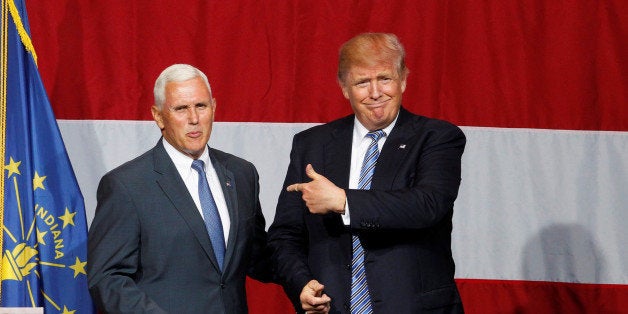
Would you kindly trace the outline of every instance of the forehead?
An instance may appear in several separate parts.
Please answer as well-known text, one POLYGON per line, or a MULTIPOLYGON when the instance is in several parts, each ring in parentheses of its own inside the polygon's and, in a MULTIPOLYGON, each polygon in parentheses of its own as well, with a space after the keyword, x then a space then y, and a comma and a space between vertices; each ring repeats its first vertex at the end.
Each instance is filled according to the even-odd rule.
POLYGON ((362 78, 373 77, 385 76, 390 77, 397 77, 397 71, 392 63, 378 63, 380 64, 368 65, 354 65, 350 67, 347 73, 348 74, 348 78, 353 80, 362 78))

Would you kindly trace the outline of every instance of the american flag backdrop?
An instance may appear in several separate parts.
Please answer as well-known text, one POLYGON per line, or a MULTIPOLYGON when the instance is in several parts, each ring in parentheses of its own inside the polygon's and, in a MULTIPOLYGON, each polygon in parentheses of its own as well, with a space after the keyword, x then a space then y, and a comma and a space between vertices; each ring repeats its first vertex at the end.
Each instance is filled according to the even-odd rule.
MULTIPOLYGON (((622 0, 530 1, 359 1, 329 0, 147 1, 27 0, 33 43, 39 55, 39 69, 85 201, 88 223, 94 217, 96 187, 101 175, 155 145, 161 133, 150 117, 153 83, 160 71, 173 63, 190 63, 207 73, 217 102, 216 122, 209 145, 246 158, 257 166, 260 176, 262 206, 269 226, 287 167, 292 135, 301 130, 352 113, 336 82, 337 53, 341 44, 358 33, 370 31, 395 33, 405 46, 410 74, 402 106, 416 113, 450 121, 460 126, 467 136, 460 192, 454 208, 453 248, 457 281, 467 313, 628 313, 628 2, 622 0)), ((247 285, 250 313, 292 313, 291 307, 279 286, 251 281, 247 285)))

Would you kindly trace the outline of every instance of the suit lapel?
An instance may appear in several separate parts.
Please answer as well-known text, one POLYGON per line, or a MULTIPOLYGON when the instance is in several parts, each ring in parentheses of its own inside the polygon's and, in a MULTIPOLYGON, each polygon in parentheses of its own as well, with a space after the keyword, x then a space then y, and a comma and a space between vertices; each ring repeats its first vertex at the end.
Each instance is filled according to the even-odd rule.
POLYGON ((224 164, 217 160, 212 152, 211 148, 209 152, 212 163, 222 187, 223 194, 226 202, 229 214, 230 223, 230 227, 224 261, 223 268, 223 272, 227 267, 234 253, 235 243, 237 243, 238 225, 239 221, 238 212, 238 202, 236 190, 236 183, 235 178, 232 172, 226 168, 224 164))
POLYGON ((327 144, 324 149, 324 175, 331 181, 341 188, 348 188, 349 184, 349 177, 351 158, 351 150, 353 131, 353 114, 349 117, 345 118, 339 126, 332 131, 331 135, 332 139, 327 144))
POLYGON ((387 190, 391 188, 396 177, 400 166, 408 153, 412 150, 412 146, 416 145, 416 141, 410 141, 411 137, 416 136, 414 130, 409 112, 401 108, 399 116, 395 125, 387 139, 380 153, 374 173, 371 188, 378 189, 383 189, 387 190))
MULTIPOLYGON (((348 188, 351 159, 351 151, 353 132, 353 122, 354 116, 352 115, 343 120, 331 133, 331 139, 324 147, 324 170, 322 174, 328 178, 333 183, 342 188, 348 188)), ((350 252, 351 244, 351 239, 347 235, 347 229, 344 224, 341 217, 337 214, 329 214, 321 216, 322 221, 328 233, 333 236, 338 236, 342 238, 341 243, 342 247, 345 248, 345 252, 350 252)))
POLYGON ((191 196, 172 161, 165 150, 162 143, 163 138, 157 145, 154 150, 154 170, 161 175, 157 183, 179 213, 183 218, 210 260, 219 272, 218 264, 207 231, 204 221, 197 208, 191 196))

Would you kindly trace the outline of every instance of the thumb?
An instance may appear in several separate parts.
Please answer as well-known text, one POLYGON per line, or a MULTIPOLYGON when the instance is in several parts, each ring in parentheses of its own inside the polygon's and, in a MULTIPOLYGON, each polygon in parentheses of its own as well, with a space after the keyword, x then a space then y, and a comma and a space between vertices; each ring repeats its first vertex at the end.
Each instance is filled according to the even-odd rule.
POLYGON ((306 175, 310 178, 314 180, 318 179, 321 175, 316 172, 311 164, 307 164, 306 169, 306 175))
POLYGON ((316 296, 319 297, 322 295, 322 292, 324 288, 324 285, 323 285, 316 280, 311 280, 310 283, 309 287, 314 291, 316 296))

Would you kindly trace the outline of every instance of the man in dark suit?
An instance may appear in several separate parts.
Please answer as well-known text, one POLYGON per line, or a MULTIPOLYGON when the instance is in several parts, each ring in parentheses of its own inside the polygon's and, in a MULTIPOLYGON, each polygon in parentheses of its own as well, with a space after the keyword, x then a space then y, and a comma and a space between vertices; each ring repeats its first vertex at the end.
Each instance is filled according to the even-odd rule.
POLYGON ((289 166, 277 207, 275 219, 269 230, 269 244, 279 280, 298 311, 310 313, 372 313, 395 314, 438 313, 462 313, 463 308, 454 279, 454 263, 451 250, 451 237, 453 208, 461 178, 461 161, 466 139, 459 128, 447 122, 413 114, 401 107, 401 96, 405 90, 408 71, 405 65, 403 47, 393 34, 367 33, 355 37, 343 45, 340 52, 338 78, 343 94, 351 104, 354 114, 301 132, 294 137, 289 166))
POLYGON ((268 258, 264 258, 266 243, 265 223, 258 198, 259 188, 257 171, 251 163, 230 154, 208 147, 216 105, 206 76, 199 70, 189 65, 176 64, 164 70, 154 84, 155 104, 152 108, 153 117, 162 133, 162 137, 154 148, 108 173, 101 179, 97 194, 98 205, 88 238, 88 280, 90 292, 100 311, 107 313, 247 313, 245 286, 245 275, 264 281, 270 277, 268 258))

